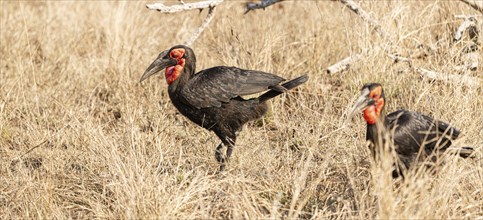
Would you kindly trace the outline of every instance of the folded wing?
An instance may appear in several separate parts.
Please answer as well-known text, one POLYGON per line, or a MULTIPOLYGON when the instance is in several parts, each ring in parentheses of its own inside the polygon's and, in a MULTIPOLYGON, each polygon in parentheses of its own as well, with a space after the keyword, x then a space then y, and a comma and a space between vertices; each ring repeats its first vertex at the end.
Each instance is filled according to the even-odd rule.
POLYGON ((447 149, 459 135, 460 131, 447 123, 440 121, 419 113, 405 110, 399 110, 386 116, 392 132, 395 144, 399 147, 398 151, 408 154, 418 152, 421 145, 424 145, 425 151, 429 153, 436 149, 443 150, 447 149))
POLYGON ((286 79, 272 74, 259 71, 245 70, 234 67, 219 66, 204 70, 196 74, 192 80, 185 86, 181 92, 181 95, 186 103, 198 108, 220 107, 222 103, 228 102, 233 98, 240 96, 253 94, 270 89, 277 89, 279 84, 286 79))

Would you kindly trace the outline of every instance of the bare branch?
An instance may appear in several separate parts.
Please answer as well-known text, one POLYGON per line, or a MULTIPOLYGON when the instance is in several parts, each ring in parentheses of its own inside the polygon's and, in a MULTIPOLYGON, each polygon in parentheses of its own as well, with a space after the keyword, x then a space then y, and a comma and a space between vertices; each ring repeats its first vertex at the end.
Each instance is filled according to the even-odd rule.
POLYGON ((162 3, 155 3, 146 5, 147 9, 156 10, 162 13, 175 13, 183 11, 197 9, 201 10, 205 8, 210 8, 206 18, 197 30, 193 32, 189 39, 183 44, 189 46, 200 36, 200 35, 212 20, 214 16, 214 10, 217 5, 221 4, 225 0, 208 0, 204 1, 189 3, 185 3, 181 0, 181 4, 175 5, 167 6, 162 3))
POLYGON ((460 41, 463 37, 464 32, 467 31, 468 33, 469 39, 474 42, 467 46, 463 51, 464 54, 462 54, 461 59, 463 61, 463 65, 457 66, 454 69, 458 71, 463 71, 470 70, 474 71, 477 70, 480 56, 478 52, 479 43, 478 42, 479 29, 478 28, 478 21, 475 16, 457 15, 456 18, 464 19, 464 22, 460 25, 455 33, 453 40, 456 42, 460 41))
MULTIPOLYGON (((391 47, 393 44, 387 32, 383 30, 378 21, 372 18, 370 14, 363 10, 357 3, 352 0, 339 0, 339 2, 343 4, 348 8, 358 15, 366 22, 370 24, 381 36, 389 41, 391 47)), ((455 41, 461 40, 464 31, 468 30, 471 39, 476 43, 479 31, 477 23, 476 16, 458 16, 458 18, 464 18, 465 22, 459 27, 454 37, 455 41)), ((331 74, 339 72, 348 69, 351 64, 363 58, 363 53, 345 58, 327 69, 327 72, 331 74)), ((418 68, 415 68, 417 72, 420 72, 421 74, 434 79, 440 79, 440 80, 449 78, 454 81, 462 77, 456 75, 454 76, 442 74, 418 68)), ((476 70, 478 65, 478 60, 472 55, 471 57, 465 58, 465 64, 454 69, 465 70, 476 70)), ((413 64, 411 58, 402 57, 386 49, 384 49, 390 58, 397 62, 406 62, 410 65, 411 69, 413 64)), ((478 83, 473 82, 480 82, 477 77, 474 81, 472 78, 464 77, 463 78, 464 83, 473 86, 478 83)), ((471 0, 460 0, 466 3, 478 8, 479 11, 482 8, 475 3, 470 3, 471 0)))
POLYGON ((430 79, 442 81, 447 83, 462 84, 463 84, 469 87, 478 87, 482 85, 482 82, 480 78, 473 77, 464 75, 456 75, 440 73, 428 70, 421 68, 416 68, 414 69, 422 75, 422 76, 430 78, 430 79))
POLYGON ((459 0, 467 4, 472 7, 476 10, 483 14, 483 3, 482 5, 480 1, 479 5, 478 2, 474 0, 459 0))
POLYGON ((207 16, 203 22, 200 26, 197 31, 194 32, 191 36, 184 44, 185 45, 189 46, 195 41, 208 25, 210 23, 214 16, 215 7, 210 7, 207 16))
POLYGON ((261 0, 261 2, 259 3, 247 3, 246 8, 245 14, 247 14, 249 11, 257 9, 264 9, 269 6, 276 3, 283 1, 284 0, 261 0))
MULTIPOLYGON (((373 26, 376 31, 384 38, 388 37, 387 33, 384 31, 377 20, 372 18, 369 13, 368 13, 364 10, 355 2, 351 0, 339 0, 339 1, 352 11, 358 15, 366 22, 373 26)), ((350 65, 351 64, 358 61, 358 60, 362 59, 362 55, 361 54, 357 54, 346 58, 331 66, 327 69, 327 73, 331 74, 339 72, 348 69, 350 65)))
POLYGON ((454 41, 458 41, 461 40, 464 31, 470 28, 472 28, 473 32, 478 31, 476 27, 476 25, 477 21, 475 17, 471 16, 465 18, 464 22, 460 25, 455 33, 454 37, 454 41), (473 30, 474 29, 476 30, 473 30))
POLYGON ((328 74, 332 74, 343 71, 349 68, 349 66, 353 63, 358 61, 363 58, 363 55, 361 54, 354 54, 356 55, 352 55, 346 58, 327 68, 327 72, 328 74))
POLYGON ((146 7, 151 10, 156 10, 162 13, 173 13, 190 10, 197 9, 201 9, 213 7, 218 5, 220 4, 225 0, 208 0, 204 1, 191 3, 187 3, 169 6, 164 5, 163 3, 159 3, 147 4, 146 7))
POLYGON ((373 26, 376 31, 384 38, 388 36, 387 35, 386 32, 382 30, 381 26, 380 26, 378 21, 374 19, 364 10, 355 2, 351 0, 341 0, 339 1, 355 13, 359 15, 363 20, 373 26))

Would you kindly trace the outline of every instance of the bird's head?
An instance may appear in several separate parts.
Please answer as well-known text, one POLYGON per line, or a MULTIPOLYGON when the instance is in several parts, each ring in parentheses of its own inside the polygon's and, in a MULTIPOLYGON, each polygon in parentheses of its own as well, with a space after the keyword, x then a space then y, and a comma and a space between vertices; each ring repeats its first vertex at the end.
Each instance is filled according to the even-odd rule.
POLYGON ((168 50, 161 52, 155 60, 146 70, 142 76, 140 80, 141 82, 164 69, 165 69, 165 77, 168 84, 173 83, 182 73, 186 66, 187 67, 194 71, 196 59, 194 53, 192 49, 186 46, 182 45, 177 45, 168 50))
POLYGON ((381 113, 384 107, 385 100, 384 93, 383 89, 381 85, 377 83, 368 83, 363 86, 361 90, 361 94, 352 108, 350 112, 351 117, 362 110, 364 118, 368 124, 375 124, 381 113))

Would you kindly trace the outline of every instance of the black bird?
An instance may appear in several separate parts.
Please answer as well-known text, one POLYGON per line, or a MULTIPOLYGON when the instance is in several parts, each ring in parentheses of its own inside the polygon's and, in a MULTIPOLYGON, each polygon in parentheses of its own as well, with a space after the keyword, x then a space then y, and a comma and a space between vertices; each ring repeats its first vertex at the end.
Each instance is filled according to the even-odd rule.
MULTIPOLYGON (((372 155, 377 158, 389 138, 390 141, 389 146, 393 146, 398 160, 392 175, 395 178, 403 175, 403 171, 415 166, 416 162, 421 162, 427 159, 435 163, 439 156, 452 146, 452 142, 460 135, 460 131, 446 123, 416 112, 405 110, 399 110, 384 116, 383 110, 385 105, 385 98, 383 89, 381 85, 377 83, 369 83, 362 87, 361 94, 351 111, 351 115, 363 110, 363 116, 367 124, 366 140, 368 140, 372 155)), ((465 159, 473 152, 473 148, 469 147, 464 147, 459 149, 459 155, 465 159)))
POLYGON ((302 84, 308 80, 308 76, 304 75, 280 85, 286 79, 272 74, 259 71, 239 69, 235 67, 217 66, 195 73, 196 65, 196 58, 192 49, 182 44, 160 53, 156 60, 150 65, 141 77, 141 81, 164 69, 168 87, 169 96, 174 106, 186 117, 203 128, 213 131, 221 140, 215 152, 215 157, 220 164, 220 170, 223 170, 233 151, 238 133, 247 122, 261 118, 267 111, 266 101, 302 84), (245 99, 240 96, 258 93, 269 90, 256 98, 245 99), (225 157, 221 151, 225 145, 227 148, 225 157))

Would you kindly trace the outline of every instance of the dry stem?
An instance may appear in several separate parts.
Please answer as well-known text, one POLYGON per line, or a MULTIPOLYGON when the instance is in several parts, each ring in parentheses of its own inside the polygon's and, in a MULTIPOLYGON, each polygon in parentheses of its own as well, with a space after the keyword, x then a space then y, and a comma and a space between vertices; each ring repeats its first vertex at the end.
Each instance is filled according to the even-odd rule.
POLYGON ((197 2, 191 3, 179 4, 177 5, 167 6, 162 3, 158 3, 148 4, 146 6, 147 8, 152 10, 156 10, 162 13, 175 13, 183 11, 191 10, 196 9, 201 9, 213 7, 218 5, 222 3, 224 0, 208 0, 206 1, 197 2))

